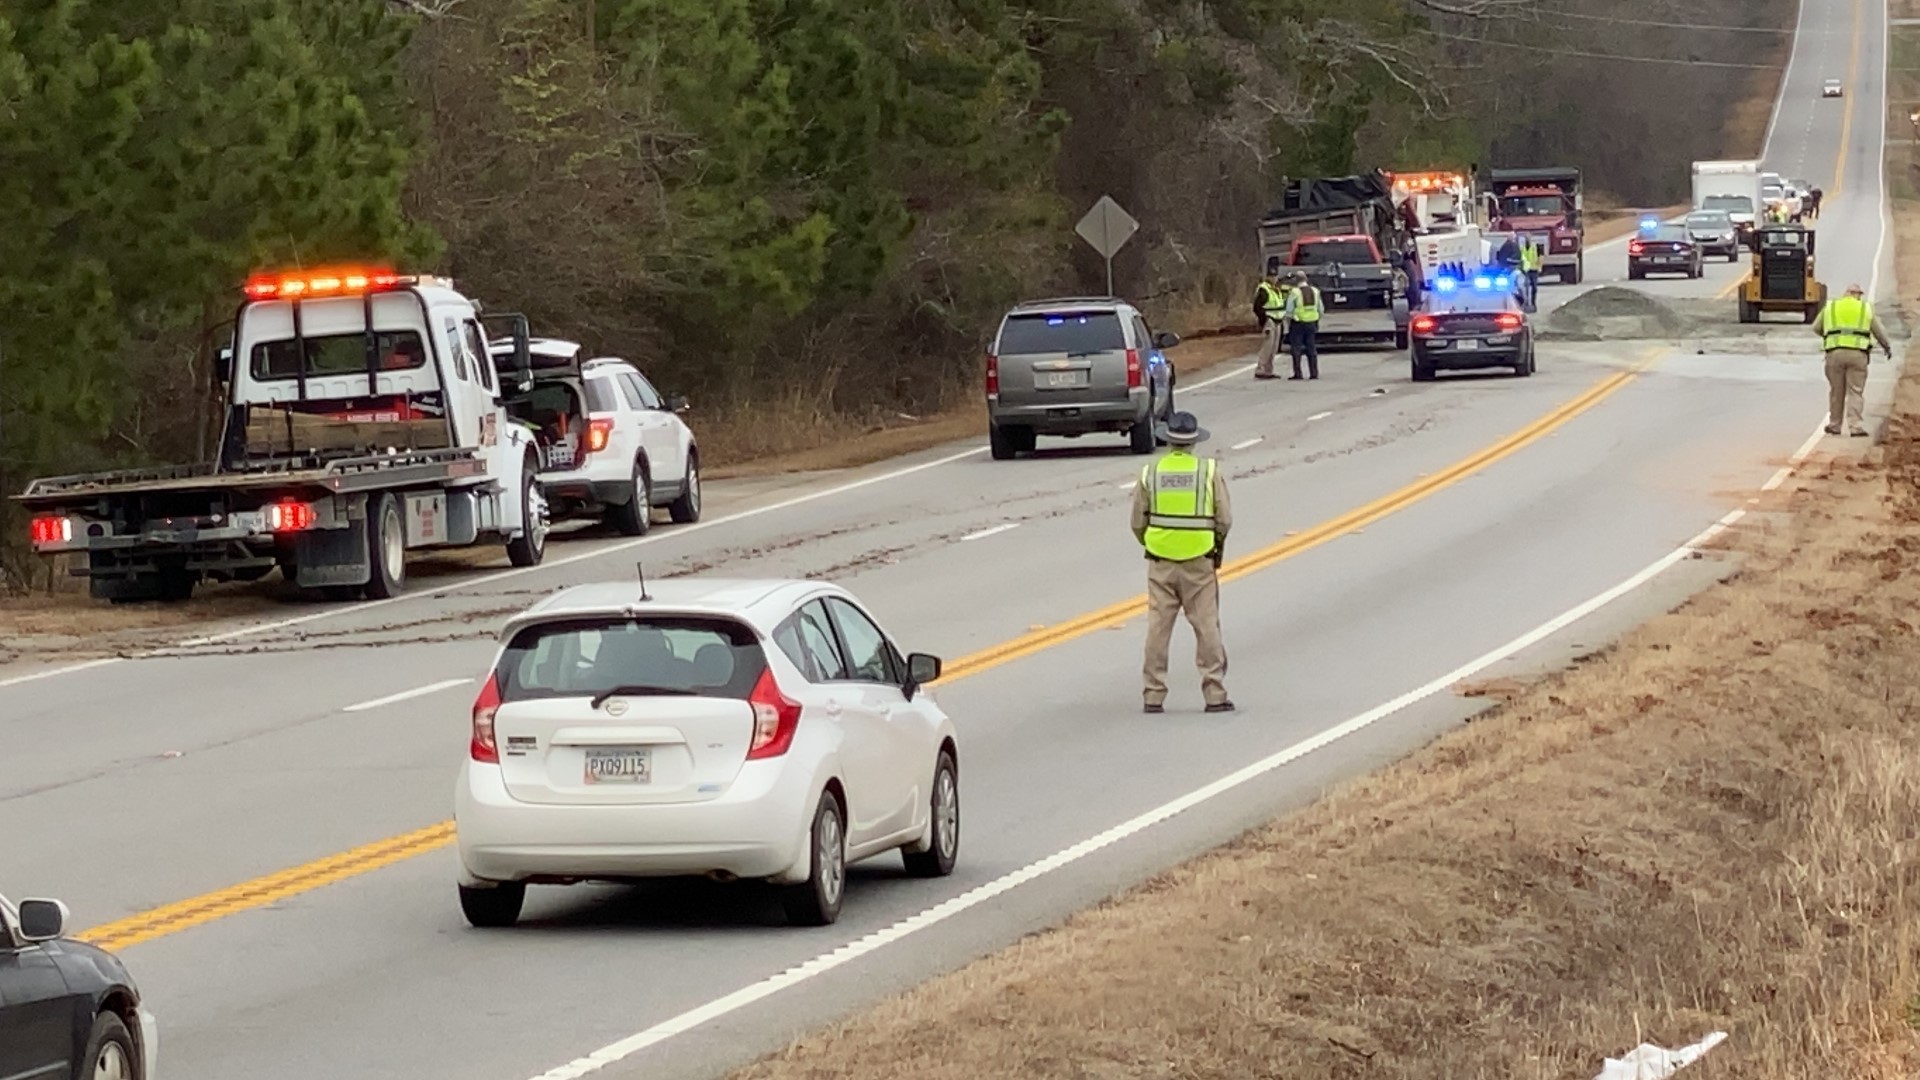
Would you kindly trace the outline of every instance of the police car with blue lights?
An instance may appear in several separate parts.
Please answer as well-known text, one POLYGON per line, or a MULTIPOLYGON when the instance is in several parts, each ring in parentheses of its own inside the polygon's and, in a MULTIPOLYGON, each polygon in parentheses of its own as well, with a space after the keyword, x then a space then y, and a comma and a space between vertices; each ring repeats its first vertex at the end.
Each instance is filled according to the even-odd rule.
POLYGON ((1413 381, 1432 381, 1440 370, 1458 371, 1509 368, 1518 376, 1530 376, 1536 371, 1533 333, 1522 296, 1524 285, 1513 272, 1491 267, 1467 275, 1440 274, 1431 280, 1420 310, 1410 322, 1410 362, 1413 381))

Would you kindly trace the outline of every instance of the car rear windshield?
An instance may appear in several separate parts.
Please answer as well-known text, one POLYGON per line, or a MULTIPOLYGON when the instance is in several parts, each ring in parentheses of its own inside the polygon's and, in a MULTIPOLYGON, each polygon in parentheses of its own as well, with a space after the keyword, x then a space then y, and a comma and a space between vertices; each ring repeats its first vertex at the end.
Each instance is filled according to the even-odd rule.
POLYGON ((1723 212, 1694 213, 1687 217, 1685 222, 1688 227, 1697 229, 1708 228, 1721 228, 1730 224, 1730 218, 1723 212))
POLYGON ((1650 234, 1650 238, 1662 242, 1683 242, 1690 240, 1690 235, 1686 227, 1682 225, 1663 224, 1655 227, 1650 234))
MULTIPOLYGON (((365 372, 367 368, 367 336, 360 331, 349 334, 305 337, 309 375, 333 375, 365 372)), ((382 370, 410 370, 426 365, 426 354, 419 335, 411 330, 377 332, 373 335, 377 365, 382 370)), ((296 378, 300 367, 300 342, 294 339, 258 343, 253 347, 250 359, 252 377, 257 380, 296 378)))
POLYGON ((1294 266, 1318 266, 1336 263, 1347 264, 1369 264, 1376 261, 1370 244, 1360 240, 1328 240, 1302 243, 1296 247, 1294 266))
POLYGON ((1425 310, 1438 315, 1452 312, 1465 313, 1493 313, 1517 309, 1517 303, 1510 292, 1496 288, 1483 290, 1461 288, 1443 293, 1429 292, 1425 310))
POLYGON ((1013 355, 1043 353, 1083 353, 1126 349, 1125 333, 1119 316, 1114 311, 1064 311, 1010 315, 1000 332, 999 355, 1013 355))
POLYGON ((593 695, 618 688, 654 688, 667 692, 686 692, 710 697, 747 698, 767 663, 754 631, 739 622, 714 616, 662 616, 638 618, 598 617, 539 623, 523 629, 512 638, 499 663, 500 691, 503 701, 593 695))

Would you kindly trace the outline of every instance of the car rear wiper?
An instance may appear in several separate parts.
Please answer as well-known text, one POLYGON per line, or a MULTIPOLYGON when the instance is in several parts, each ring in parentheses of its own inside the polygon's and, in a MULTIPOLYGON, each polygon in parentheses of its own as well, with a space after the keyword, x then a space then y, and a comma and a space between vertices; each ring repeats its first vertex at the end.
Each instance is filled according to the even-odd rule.
POLYGON ((1098 349, 1074 352, 1069 352, 1065 354, 1068 359, 1075 359, 1098 355, 1110 350, 1098 349))
POLYGON ((591 707, 598 708, 613 696, 697 696, 697 692, 690 689, 641 684, 617 686, 603 691, 595 695, 590 702, 591 707))

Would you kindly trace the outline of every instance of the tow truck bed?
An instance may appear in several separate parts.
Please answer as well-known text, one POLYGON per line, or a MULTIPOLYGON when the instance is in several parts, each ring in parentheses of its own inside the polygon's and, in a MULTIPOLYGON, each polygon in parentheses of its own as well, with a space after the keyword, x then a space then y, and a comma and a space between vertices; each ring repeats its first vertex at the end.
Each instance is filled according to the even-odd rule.
POLYGON ((441 483, 484 474, 484 463, 471 448, 456 448, 337 459, 323 465, 287 466, 220 471, 212 464, 123 470, 33 479, 24 493, 10 497, 15 502, 38 511, 82 506, 122 495, 266 488, 284 492, 311 489, 336 494, 441 483))

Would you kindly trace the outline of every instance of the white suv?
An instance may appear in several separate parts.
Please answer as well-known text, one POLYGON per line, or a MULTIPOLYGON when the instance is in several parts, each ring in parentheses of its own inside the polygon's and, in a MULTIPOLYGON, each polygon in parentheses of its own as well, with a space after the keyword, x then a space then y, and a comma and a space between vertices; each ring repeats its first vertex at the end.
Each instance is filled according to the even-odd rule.
MULTIPOLYGON (((694 434, 680 417, 689 408, 684 398, 662 396, 634 365, 622 359, 608 357, 580 360, 581 346, 575 342, 543 338, 530 341, 533 383, 510 394, 509 407, 515 416, 535 429, 544 458, 539 478, 551 518, 601 516, 625 535, 643 535, 650 527, 652 507, 666 507, 675 523, 697 522, 701 512, 699 456, 694 434)), ((505 376, 513 363, 511 344, 494 346, 495 367, 505 376)))
POLYGON ((458 890, 464 914, 474 926, 509 926, 518 920, 527 884, 695 876, 770 880, 778 886, 791 921, 820 926, 838 919, 848 863, 899 849, 913 876, 945 876, 954 869, 960 832, 956 727, 924 688, 941 674, 938 657, 902 653, 851 593, 826 581, 677 578, 653 583, 598 583, 563 589, 509 620, 500 632, 501 647, 473 705, 470 748, 456 784, 454 818, 462 872, 458 890))

